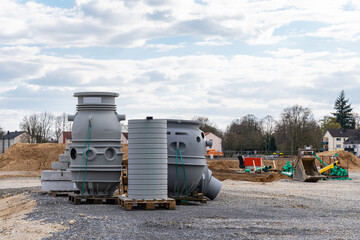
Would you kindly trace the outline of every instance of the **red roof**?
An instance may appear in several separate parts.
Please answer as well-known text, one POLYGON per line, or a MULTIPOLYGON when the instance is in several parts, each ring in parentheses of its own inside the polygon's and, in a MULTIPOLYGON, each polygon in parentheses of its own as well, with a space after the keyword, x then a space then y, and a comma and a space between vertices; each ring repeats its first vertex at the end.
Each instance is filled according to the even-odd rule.
POLYGON ((64 131, 62 132, 63 134, 63 138, 66 139, 72 139, 72 132, 70 131, 64 131))

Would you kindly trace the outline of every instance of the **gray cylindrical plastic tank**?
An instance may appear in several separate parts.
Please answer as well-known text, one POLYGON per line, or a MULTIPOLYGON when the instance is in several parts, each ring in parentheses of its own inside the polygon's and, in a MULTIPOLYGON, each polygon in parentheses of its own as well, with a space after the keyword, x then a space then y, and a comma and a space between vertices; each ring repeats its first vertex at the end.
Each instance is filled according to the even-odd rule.
POLYGON ((125 119, 125 115, 120 115, 116 113, 115 97, 117 97, 119 93, 99 92, 80 92, 73 95, 78 98, 77 113, 68 117, 69 121, 74 121, 72 127, 72 144, 70 148, 72 180, 83 195, 102 196, 112 195, 118 186, 122 167, 122 155, 120 142, 121 134, 121 127, 119 122, 125 119))
POLYGON ((148 200, 159 199, 166 199, 168 196, 168 189, 167 170, 168 166, 167 161, 167 121, 157 119, 155 120, 150 117, 146 119, 136 120, 129 120, 128 127, 128 197, 132 199, 144 199, 148 200))
POLYGON ((196 187, 202 177, 206 164, 205 153, 206 155, 206 142, 204 133, 199 129, 200 123, 197 121, 187 120, 167 119, 168 168, 168 192, 169 196, 184 196, 191 193, 196 187))

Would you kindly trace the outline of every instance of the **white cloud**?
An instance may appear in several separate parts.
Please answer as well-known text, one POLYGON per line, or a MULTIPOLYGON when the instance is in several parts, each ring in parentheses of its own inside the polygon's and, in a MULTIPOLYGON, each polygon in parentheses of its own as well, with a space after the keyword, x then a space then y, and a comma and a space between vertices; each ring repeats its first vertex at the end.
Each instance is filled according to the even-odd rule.
MULTIPOLYGON (((210 1, 205 5, 197 4, 193 1, 166 1, 155 4, 151 2, 133 1, 130 5, 127 1, 103 0, 78 0, 73 8, 69 9, 52 8, 31 1, 23 3, 9 0, 3 0, 0 12, 0 21, 3 26, 0 30, 0 43, 9 45, 24 44, 40 44, 51 47, 62 47, 111 46, 134 47, 142 46, 149 40, 169 36, 197 35, 202 38, 215 37, 223 38, 225 44, 233 40, 244 40, 252 45, 265 44, 273 44, 285 39, 287 36, 273 36, 274 30, 295 21, 316 21, 331 25, 321 29, 317 32, 309 33, 308 36, 326 37, 350 41, 357 41, 359 37, 358 23, 360 19, 360 15, 355 11, 344 11, 345 1, 316 1, 317 5, 312 1, 278 1, 256 2, 232 1, 210 1)), ((213 40, 207 44, 217 44, 213 40)), ((206 41, 200 41, 199 44, 206 44, 206 41)), ((354 3, 352 8, 357 7, 354 3)))
MULTIPOLYGON (((18 82, 17 87, 10 87, 14 79, 0 83, 8 86, 1 91, 2 102, 0 109, 7 111, 19 111, 25 113, 32 111, 41 111, 72 112, 76 109, 72 94, 76 91, 113 91, 121 93, 118 102, 119 112, 128 114, 129 118, 142 117, 147 114, 164 117, 179 116, 186 117, 200 115, 205 115, 223 121, 250 113, 260 117, 273 113, 276 118, 282 108, 295 104, 299 104, 310 107, 317 113, 327 108, 330 113, 332 107, 330 103, 335 98, 340 90, 358 92, 360 83, 359 56, 346 51, 309 53, 295 49, 280 49, 272 53, 273 57, 258 57, 246 55, 237 55, 229 59, 220 55, 189 55, 182 57, 168 56, 142 60, 103 60, 80 58, 76 59, 44 55, 40 53, 34 54, 35 49, 24 48, 3 50, 15 52, 15 58, 28 62, 36 63, 37 72, 23 67, 23 77, 18 82)), ((15 120, 6 118, 1 124, 7 127, 19 124, 15 120)), ((229 122, 218 122, 219 126, 224 129, 229 122)), ((0 53, 0 61, 4 61, 8 56, 0 53)))

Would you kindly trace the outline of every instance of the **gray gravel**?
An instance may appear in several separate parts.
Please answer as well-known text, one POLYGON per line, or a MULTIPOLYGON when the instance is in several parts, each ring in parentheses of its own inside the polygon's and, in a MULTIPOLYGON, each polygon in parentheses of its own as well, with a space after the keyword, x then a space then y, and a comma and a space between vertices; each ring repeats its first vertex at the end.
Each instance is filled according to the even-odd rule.
POLYGON ((28 215, 28 219, 42 219, 46 222, 62 223, 70 228, 65 231, 56 233, 48 239, 359 239, 360 208, 359 204, 360 188, 359 190, 360 173, 353 173, 353 181, 323 181, 316 183, 303 183, 286 180, 270 183, 256 183, 225 180, 221 193, 215 201, 209 201, 206 205, 198 204, 187 206, 177 206, 175 210, 163 210, 147 211, 141 210, 125 211, 115 205, 73 205, 64 197, 53 197, 48 194, 41 194, 38 188, 31 189, 31 197, 35 199, 38 204, 35 210, 28 215), (69 220, 75 220, 75 224, 70 225, 69 220))

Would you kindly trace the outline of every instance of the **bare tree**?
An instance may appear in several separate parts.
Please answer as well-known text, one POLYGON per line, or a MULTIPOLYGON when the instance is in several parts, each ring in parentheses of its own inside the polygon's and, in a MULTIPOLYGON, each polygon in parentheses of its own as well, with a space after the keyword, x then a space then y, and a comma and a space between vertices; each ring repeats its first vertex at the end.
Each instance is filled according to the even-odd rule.
POLYGON ((249 114, 240 119, 235 120, 228 126, 226 131, 224 135, 224 148, 228 150, 240 151, 244 151, 263 150, 263 140, 262 129, 260 121, 253 115, 249 114))
POLYGON ((274 135, 275 128, 276 122, 272 116, 268 115, 261 120, 263 134, 264 140, 264 145, 265 151, 272 151, 276 150, 274 135))
POLYGON ((0 137, 4 135, 5 133, 5 132, 1 126, 0 128, 0 137))
POLYGON ((198 117, 194 117, 193 120, 198 121, 202 124, 200 126, 199 128, 204 132, 211 132, 219 137, 222 137, 223 134, 221 130, 217 128, 217 126, 206 117, 196 116, 198 117))
POLYGON ((296 105, 291 107, 285 108, 281 114, 281 119, 277 122, 275 132, 276 143, 279 148, 283 151, 290 150, 293 155, 297 149, 302 147, 311 145, 315 147, 319 147, 321 140, 321 130, 313 116, 311 109, 296 105))
POLYGON ((20 129, 26 132, 28 136, 25 137, 26 141, 30 143, 42 143, 50 141, 51 139, 52 132, 51 131, 53 125, 53 121, 54 117, 53 114, 46 112, 42 112, 44 113, 29 115, 31 116, 25 116, 21 122, 20 123, 20 129))
POLYGON ((54 137, 57 142, 60 136, 63 131, 70 131, 71 129, 71 123, 67 120, 67 116, 69 116, 65 113, 63 113, 60 115, 55 117, 54 120, 54 137))

